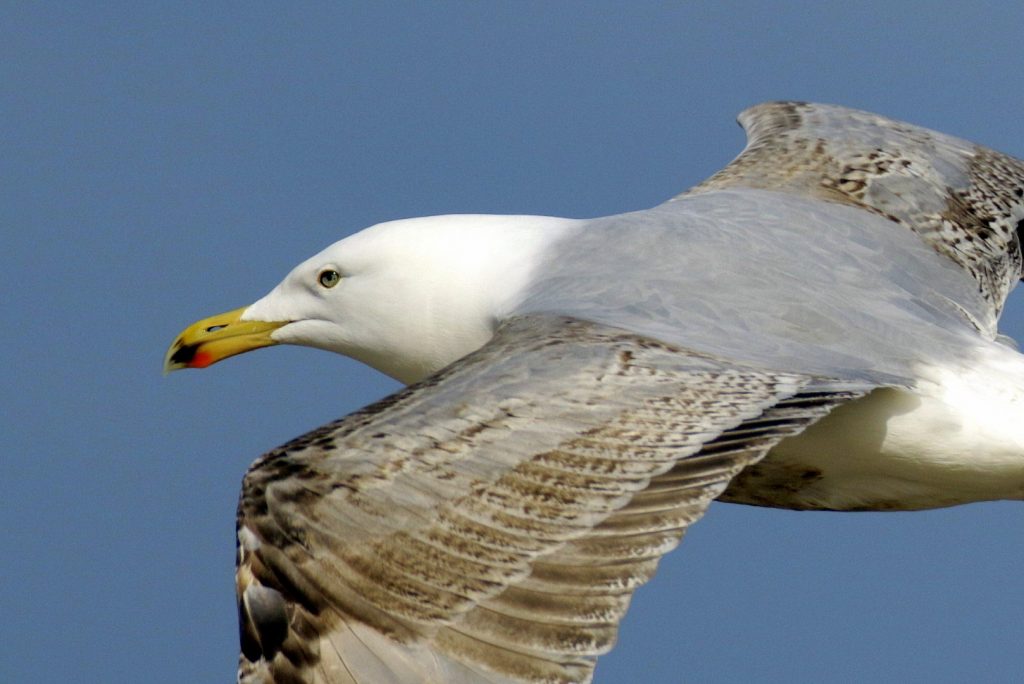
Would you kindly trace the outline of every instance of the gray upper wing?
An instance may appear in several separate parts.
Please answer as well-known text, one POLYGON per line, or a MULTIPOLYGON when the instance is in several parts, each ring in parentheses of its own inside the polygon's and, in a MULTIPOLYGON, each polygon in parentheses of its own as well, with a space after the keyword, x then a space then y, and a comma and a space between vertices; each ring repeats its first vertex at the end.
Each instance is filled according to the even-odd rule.
POLYGON ((1021 276, 1021 228, 1024 211, 1024 164, 1018 159, 951 136, 865 112, 837 106, 794 102, 774 102, 758 105, 743 112, 738 118, 748 137, 747 147, 731 164, 676 200, 695 193, 742 187, 781 191, 853 206, 881 215, 914 231, 940 253, 946 255, 972 275, 998 317, 1010 288, 1021 276))
POLYGON ((615 326, 674 345, 765 368, 832 377, 858 377, 870 382, 914 384, 922 364, 946 366, 967 360, 976 348, 991 344, 997 321, 970 275, 911 232, 882 217, 851 206, 763 189, 736 188, 698 193, 646 210, 585 221, 570 237, 555 244, 537 267, 530 286, 513 310, 519 314, 552 313, 615 326))
POLYGON ((735 475, 784 437, 803 429, 838 404, 871 388, 797 374, 758 370, 664 344, 618 329, 562 317, 526 316, 505 321, 489 344, 435 375, 357 413, 308 434, 258 459, 245 478, 238 516, 239 551, 238 584, 242 648, 240 682, 568 682, 589 681, 596 657, 610 648, 633 591, 652 577, 658 562, 735 475))

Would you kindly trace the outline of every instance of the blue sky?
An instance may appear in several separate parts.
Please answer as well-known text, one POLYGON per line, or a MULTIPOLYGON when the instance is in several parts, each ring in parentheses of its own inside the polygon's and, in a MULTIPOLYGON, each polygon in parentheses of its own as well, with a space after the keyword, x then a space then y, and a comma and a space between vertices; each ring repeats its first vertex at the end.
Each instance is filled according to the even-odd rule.
MULTIPOLYGON (((5 3, 0 12, 0 223, 5 361, 0 367, 0 516, 0 682, 233 682, 237 645, 233 590, 234 512, 241 475, 259 453, 397 388, 395 383, 349 360, 308 349, 275 348, 228 361, 207 371, 160 376, 163 351, 185 323, 256 300, 295 264, 348 233, 384 219, 444 213, 529 213, 587 217, 652 206, 709 175, 742 149, 736 113, 763 99, 801 99, 846 104, 927 125, 1023 157, 1020 33, 1024 7, 1003 3, 676 3, 313 3, 5 3)), ((795 513, 716 504, 636 598, 614 652, 599 662, 596 682, 1003 681, 1019 677, 1024 636, 1024 505, 1004 502, 913 514, 795 513)), ((1016 296, 1003 320, 1004 331, 1024 339, 1024 303, 1016 296)))

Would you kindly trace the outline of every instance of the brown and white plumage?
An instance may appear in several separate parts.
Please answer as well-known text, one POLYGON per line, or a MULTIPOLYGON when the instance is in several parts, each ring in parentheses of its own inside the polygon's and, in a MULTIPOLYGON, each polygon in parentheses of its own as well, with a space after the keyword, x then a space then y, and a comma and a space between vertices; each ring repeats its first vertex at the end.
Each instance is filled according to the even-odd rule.
POLYGON ((581 681, 588 677, 596 656, 610 649, 633 590, 651 578, 658 562, 740 469, 759 458, 770 446, 859 392, 814 378, 748 369, 601 326, 562 318, 523 317, 506 322, 487 346, 409 389, 268 454, 247 475, 239 510, 240 586, 245 681, 260 681, 261 671, 312 682, 461 681, 581 681), (264 596, 267 587, 277 592, 283 618, 268 620, 249 598, 264 596), (290 641, 280 623, 288 622, 311 639, 290 641))
POLYGON ((1021 266, 1018 223, 1024 215, 1024 167, 1016 160, 934 132, 837 107, 773 102, 742 114, 751 142, 738 160, 697 188, 651 210, 585 221, 539 217, 436 217, 383 224, 341 241, 299 266, 273 292, 248 308, 199 322, 185 331, 168 352, 167 368, 202 366, 247 349, 282 342, 321 347, 359 359, 410 384, 405 390, 264 455, 247 472, 238 511, 238 594, 242 646, 240 682, 588 682, 597 656, 609 650, 633 592, 652 577, 659 561, 714 499, 790 508, 913 509, 1024 495, 1024 361, 996 338, 995 322, 1021 266))

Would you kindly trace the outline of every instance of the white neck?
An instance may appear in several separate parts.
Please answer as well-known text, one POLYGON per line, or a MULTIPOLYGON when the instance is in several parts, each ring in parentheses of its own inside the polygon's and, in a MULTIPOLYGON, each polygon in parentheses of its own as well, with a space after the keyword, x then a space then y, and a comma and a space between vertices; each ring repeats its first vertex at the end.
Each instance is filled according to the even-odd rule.
POLYGON ((400 319, 403 330, 386 349, 368 350, 362 360, 407 384, 420 380, 484 345, 491 338, 497 325, 520 301, 543 259, 543 252, 578 222, 562 218, 527 216, 456 215, 403 220, 396 236, 403 241, 412 258, 402 261, 413 266, 411 287, 402 291, 402 300, 393 302, 400 310, 394 320, 400 319))

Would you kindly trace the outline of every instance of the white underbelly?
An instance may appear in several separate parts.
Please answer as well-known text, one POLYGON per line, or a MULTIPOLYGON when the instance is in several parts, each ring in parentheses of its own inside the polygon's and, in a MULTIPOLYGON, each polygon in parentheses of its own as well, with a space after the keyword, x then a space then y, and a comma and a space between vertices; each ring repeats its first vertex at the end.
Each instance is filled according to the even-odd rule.
POLYGON ((985 500, 1024 499, 1024 383, 1014 379, 1024 377, 1020 355, 1014 353, 1009 367, 950 371, 929 369, 918 393, 883 388, 840 407, 799 435, 781 441, 751 473, 741 474, 722 500, 795 508, 902 510, 940 507, 985 500))

